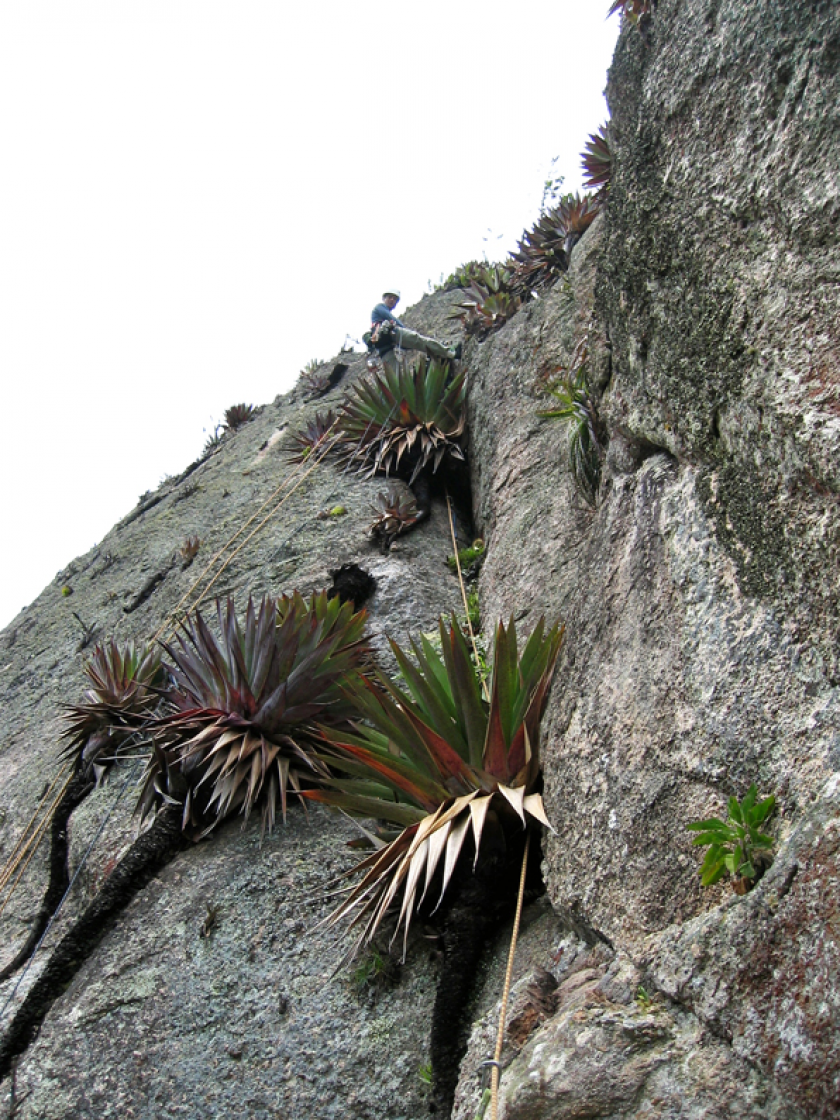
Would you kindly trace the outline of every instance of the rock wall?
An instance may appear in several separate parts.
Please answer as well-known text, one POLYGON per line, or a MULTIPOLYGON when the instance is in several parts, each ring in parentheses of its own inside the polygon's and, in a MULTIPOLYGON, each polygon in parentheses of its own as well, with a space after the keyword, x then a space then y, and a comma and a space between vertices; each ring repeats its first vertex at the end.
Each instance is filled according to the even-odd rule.
MULTIPOLYGON (((623 30, 609 77, 613 179, 608 207, 574 250, 570 274, 485 340, 466 343, 472 510, 458 510, 459 529, 488 541, 480 588, 484 626, 514 614, 524 631, 541 615, 564 620, 567 634, 544 726, 545 797, 556 831, 544 841, 547 898, 526 909, 506 1037, 501 1115, 518 1120, 700 1117, 793 1120, 840 1115, 838 862, 840 741, 838 595, 840 383, 838 215, 840 211, 840 6, 825 0, 778 6, 752 0, 659 0, 653 16, 623 30), (747 897, 701 887, 686 822, 719 812, 753 782, 778 798, 776 863, 747 897), (598 505, 592 510, 574 491, 561 425, 538 417, 548 378, 586 332, 609 445, 598 505)), ((437 959, 419 935, 405 966, 381 980, 331 970, 341 951, 338 934, 316 929, 325 883, 347 865, 348 823, 314 810, 260 844, 258 831, 232 825, 173 861, 131 905, 57 1002, 4 1090, 22 1120, 59 1117, 422 1117, 428 1108, 423 1079, 437 959), (211 936, 199 937, 208 905, 219 910, 211 936)), ((79 697, 87 637, 148 638, 172 614, 205 564, 266 501, 251 528, 281 500, 289 432, 363 374, 361 358, 343 355, 350 369, 325 399, 307 402, 301 388, 275 401, 192 469, 146 496, 95 550, 73 563, 0 637, 3 711, 1 860, 8 857, 56 765, 61 705, 79 697), (183 570, 176 550, 192 534, 203 541, 193 565, 183 570)), ((378 579, 369 613, 377 650, 386 657, 385 631, 402 640, 458 604, 458 587, 443 563, 451 548, 445 507, 436 500, 431 521, 383 556, 365 539, 366 507, 382 486, 325 466, 312 474, 232 560, 210 595, 321 588, 338 565, 354 560, 378 579), (340 503, 347 516, 323 516, 340 503)), ((71 845, 76 866, 106 818, 52 944, 132 837, 130 800, 113 781, 73 815, 71 845)), ((478 1069, 492 1052, 508 938, 504 931, 488 955, 454 1116, 473 1120, 480 1095, 478 1069)), ((21 942, 44 886, 45 859, 38 857, 0 919, 3 946, 21 942)), ((428 297, 408 317, 415 328, 452 339, 451 294, 428 297)), ((17 991, 17 976, 0 987, 2 1005, 19 1000, 40 964, 17 991)))
MULTIPOLYGON (((315 928, 333 907, 324 897, 334 879, 355 862, 345 843, 359 831, 316 805, 306 814, 294 805, 287 824, 261 842, 260 829, 233 824, 177 857, 132 902, 55 1005, 3 1090, 19 1118, 49 1120, 68 1118, 257 1117, 415 1117, 427 1111, 427 1086, 417 1073, 428 1061, 428 1029, 435 993, 436 955, 422 937, 405 965, 366 970, 367 961, 332 976, 344 950, 340 933, 315 928), (202 937, 209 907, 217 914, 210 934, 202 937)), ((372 645, 383 663, 390 657, 384 632, 398 639, 436 626, 439 615, 461 608, 459 586, 444 562, 452 550, 446 506, 437 501, 428 524, 383 555, 366 537, 371 502, 385 486, 324 462, 294 489, 293 469, 285 460, 292 436, 316 411, 334 407, 348 385, 365 373, 363 357, 338 355, 349 368, 335 389, 313 401, 300 388, 278 399, 178 478, 170 479, 140 501, 96 548, 67 567, 1 635, 4 732, 0 766, 3 793, 0 859, 8 860, 26 822, 59 768, 62 705, 79 700, 86 680, 81 667, 97 639, 148 639, 198 597, 231 554, 203 607, 213 616, 212 598, 300 590, 305 594, 331 584, 330 570, 356 562, 376 579, 376 591, 367 604, 372 645), (201 539, 198 555, 186 569, 179 551, 188 536, 201 539), (328 515, 339 504, 346 514, 328 515)), ((20 970, 0 987, 4 1026, 65 931, 134 839, 137 771, 119 774, 76 809, 70 825, 71 866, 81 871, 59 920, 20 985, 20 970)), ((0 917, 3 964, 23 942, 46 885, 47 857, 42 847, 0 917)), ((455 506, 456 523, 470 519, 455 506)))
MULTIPOLYGON (((610 947, 611 963, 574 990, 513 1063, 506 1078, 506 1116, 834 1116, 840 1112, 837 873, 838 591, 840 404, 838 241, 840 138, 840 8, 835 4, 780 5, 661 1, 651 19, 623 31, 609 77, 613 182, 606 212, 574 253, 570 288, 562 285, 518 316, 504 334, 467 352, 474 377, 470 426, 476 440, 476 519, 490 546, 482 577, 482 601, 490 616, 517 603, 565 621, 567 638, 548 717, 547 802, 558 832, 546 842, 547 883, 554 910, 586 943, 610 947), (535 386, 550 363, 566 359, 587 325, 593 285, 596 309, 590 328, 610 450, 597 511, 576 498, 548 423, 535 419, 535 386), (773 869, 746 899, 700 886, 686 822, 724 811, 728 795, 743 795, 753 781, 780 800, 775 829, 782 841, 773 869), (657 998, 632 1000, 633 984, 657 998), (634 979, 622 988, 612 979, 615 970, 634 979)), ((553 969, 564 989, 568 967, 553 969)))

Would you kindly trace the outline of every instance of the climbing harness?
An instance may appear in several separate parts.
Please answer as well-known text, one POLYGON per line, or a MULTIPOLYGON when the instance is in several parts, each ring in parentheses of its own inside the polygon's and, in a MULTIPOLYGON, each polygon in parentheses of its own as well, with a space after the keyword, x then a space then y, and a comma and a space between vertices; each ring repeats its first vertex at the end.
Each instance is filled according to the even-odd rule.
POLYGON ((398 371, 402 372, 405 368, 405 352, 402 346, 403 329, 392 320, 383 320, 372 325, 371 331, 366 333, 363 338, 370 352, 368 360, 368 369, 384 366, 383 356, 393 351, 398 371), (388 345, 392 340, 394 345, 388 345))

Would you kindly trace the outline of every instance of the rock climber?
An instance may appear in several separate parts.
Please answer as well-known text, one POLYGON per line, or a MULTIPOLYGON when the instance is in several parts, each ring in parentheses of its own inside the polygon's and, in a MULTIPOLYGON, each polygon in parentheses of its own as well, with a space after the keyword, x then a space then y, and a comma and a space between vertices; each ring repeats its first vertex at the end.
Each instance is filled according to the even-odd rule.
POLYGON ((429 357, 434 357, 444 361, 457 361, 460 357, 460 347, 452 348, 446 346, 436 340, 419 334, 406 327, 392 312, 401 298, 398 289, 388 289, 383 292, 382 301, 375 306, 371 314, 371 331, 365 338, 371 348, 375 349, 386 368, 392 372, 396 370, 397 360, 396 349, 418 351, 429 357))

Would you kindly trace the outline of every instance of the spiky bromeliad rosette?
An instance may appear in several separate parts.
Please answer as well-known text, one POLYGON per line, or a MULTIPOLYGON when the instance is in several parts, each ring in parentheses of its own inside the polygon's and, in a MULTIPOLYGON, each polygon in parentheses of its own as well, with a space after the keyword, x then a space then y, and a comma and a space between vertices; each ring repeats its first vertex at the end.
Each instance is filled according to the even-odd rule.
POLYGON ((419 361, 416 365, 378 374, 372 380, 360 382, 344 403, 338 423, 346 460, 369 477, 377 473, 410 475, 409 485, 429 466, 435 472, 446 458, 463 460, 464 456, 458 441, 465 428, 464 396, 465 392, 465 375, 463 371, 450 380, 450 364, 432 359, 419 361))
POLYGON ((404 690, 382 675, 356 689, 355 700, 364 718, 351 735, 325 729, 330 766, 343 771, 348 777, 327 779, 327 789, 307 790, 304 795, 361 816, 383 819, 404 828, 398 835, 347 873, 362 877, 327 921, 331 925, 347 917, 360 930, 345 959, 371 940, 387 915, 396 915, 395 938, 402 927, 405 945, 412 917, 421 906, 436 909, 444 900, 457 866, 470 859, 474 871, 488 847, 503 845, 535 824, 548 825, 540 791, 539 724, 563 634, 557 625, 546 632, 542 619, 518 656, 514 624, 499 624, 495 639, 495 651, 489 701, 483 696, 481 679, 459 626, 440 623, 442 657, 425 636, 412 644, 413 660, 392 641, 391 645, 407 686, 404 690))
POLYGON ((65 717, 69 725, 63 736, 70 741, 63 751, 64 756, 74 760, 77 771, 92 772, 98 784, 116 759, 148 721, 158 701, 163 676, 159 652, 145 647, 137 649, 133 642, 121 647, 113 640, 97 647, 85 668, 93 687, 85 691, 83 702, 68 707, 65 717))
POLYGON ((449 317, 460 319, 467 334, 483 335, 507 322, 521 307, 520 294, 514 290, 514 271, 502 265, 477 266, 463 289, 464 298, 453 310, 449 317))
POLYGON ((523 296, 529 292, 553 283, 560 274, 568 270, 571 250, 596 217, 601 205, 597 197, 586 195, 582 196, 569 196, 554 208, 541 215, 530 231, 525 231, 516 251, 510 255, 515 265, 515 271, 510 289, 523 296))
POLYGON ((399 490, 392 486, 388 491, 380 493, 371 508, 375 516, 369 530, 370 536, 384 545, 386 550, 394 539, 403 532, 413 527, 418 522, 418 505, 413 495, 401 494, 399 490))
POLYGON ((273 829, 278 805, 285 818, 288 788, 299 793, 305 783, 320 780, 327 772, 314 755, 314 722, 335 728, 348 720, 355 710, 341 688, 353 682, 365 653, 362 637, 366 613, 321 592, 306 603, 298 592, 277 601, 265 595, 258 608, 250 598, 242 625, 229 598, 225 610, 218 603, 218 641, 198 612, 188 618, 176 644, 164 646, 173 664, 166 666, 175 682, 168 698, 174 710, 153 724, 154 753, 147 770, 138 808, 143 817, 164 803, 183 802, 183 829, 195 839, 208 833, 222 820, 240 811, 246 820, 255 806, 262 809, 264 827, 273 829))

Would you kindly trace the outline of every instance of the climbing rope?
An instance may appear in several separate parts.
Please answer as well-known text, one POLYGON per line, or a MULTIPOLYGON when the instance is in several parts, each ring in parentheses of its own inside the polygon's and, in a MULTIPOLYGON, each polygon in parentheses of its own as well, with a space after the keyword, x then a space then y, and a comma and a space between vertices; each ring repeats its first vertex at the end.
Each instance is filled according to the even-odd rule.
POLYGON ((70 894, 94 847, 99 839, 113 812, 136 774, 138 767, 136 763, 127 777, 116 798, 111 805, 100 824, 98 829, 83 855, 65 892, 48 922, 44 931, 29 957, 17 981, 0 1011, 0 1021, 4 1018, 9 1007, 15 998, 31 966, 34 959, 59 915, 66 900, 70 894))
MULTIPOLYGON (((222 566, 201 594, 188 609, 195 609, 204 599, 234 558, 281 508, 323 460, 341 438, 337 434, 331 435, 339 422, 337 417, 315 446, 307 461, 309 465, 300 478, 294 481, 299 467, 283 482, 211 559, 185 594, 172 610, 152 639, 152 643, 158 640, 182 606, 216 562, 286 485, 290 486, 289 490, 255 528, 227 558, 222 566)), ((373 421, 368 424, 355 450, 362 446, 373 421)), ((384 423, 388 423, 397 406, 396 402, 389 412, 384 423)), ((344 472, 349 468, 350 460, 344 472)))
MULTIPOLYGON (((316 468, 336 443, 337 437, 331 436, 336 425, 336 419, 313 450, 305 470, 300 474, 303 463, 290 473, 237 531, 208 562, 154 634, 149 644, 154 645, 168 629, 173 633, 172 624, 179 612, 214 566, 258 517, 283 491, 288 490, 252 531, 228 557, 199 596, 193 601, 188 609, 194 610, 206 597, 211 589, 236 556, 280 509, 316 468)), ((16 871, 20 869, 0 907, 1 916, 49 829, 55 811, 74 776, 68 762, 58 773, 42 797, 0 873, 0 891, 9 884, 16 871), (64 784, 40 821, 38 817, 52 790, 66 776, 64 784)))
MULTIPOLYGON (((318 465, 336 442, 335 437, 329 439, 337 420, 324 435, 314 451, 311 463, 299 478, 300 467, 296 467, 210 560, 154 634, 149 644, 155 644, 171 624, 181 608, 190 598, 205 577, 236 541, 284 489, 289 490, 238 547, 228 557, 189 609, 195 609, 203 600, 238 553, 280 509, 318 465)), ((48 830, 56 808, 74 776, 68 762, 58 773, 37 806, 0 873, 0 892, 9 883, 16 871, 20 869, 0 907, 1 916, 48 830), (40 821, 38 817, 55 786, 66 777, 64 784, 40 821)))
MULTIPOLYGON (((337 417, 312 450, 310 456, 287 476, 210 559, 152 636, 149 645, 155 644, 167 630, 174 635, 174 625, 184 604, 192 600, 186 610, 195 610, 241 551, 283 507, 323 460, 340 438, 334 431, 338 422, 337 417), (192 597, 203 581, 224 556, 224 561, 198 596, 192 597), (231 552, 230 549, 269 506, 273 507, 231 552)), ((0 891, 8 884, 14 875, 18 871, 0 908, 1 915, 38 849, 51 824, 56 809, 75 775, 68 761, 57 774, 40 801, 0 874, 0 891), (64 778, 63 784, 40 822, 38 817, 55 787, 64 778)), ((136 773, 136 764, 129 774, 118 796, 109 809, 44 932, 34 949, 24 970, 0 1015, 1 1018, 16 993, 32 961, 50 930, 91 851, 116 806, 136 773)), ((363 445, 371 426, 372 420, 363 433, 356 450, 363 445)), ((385 422, 389 420, 398 405, 396 401, 385 422)), ((398 359, 403 360, 403 353, 399 348, 398 359)))
MULTIPOLYGON (((311 464, 282 498, 230 554, 201 594, 192 605, 193 611, 205 599, 211 589, 238 554, 282 508, 287 501, 299 488, 325 457, 337 440, 333 439, 321 449, 313 452, 311 464)), ((236 538, 255 519, 256 513, 225 547, 227 548, 236 538)), ((267 503, 264 503, 260 510, 264 508, 267 503)))
POLYGON ((478 669, 485 698, 489 704, 490 698, 485 676, 480 669, 481 663, 477 643, 469 615, 469 610, 465 586, 460 563, 451 505, 448 490, 446 490, 446 499, 451 537, 457 572, 470 640, 473 648, 473 652, 477 669, 478 669))
MULTIPOLYGON (((35 826, 40 812, 55 787, 65 776, 70 764, 66 763, 57 773, 41 797, 29 820, 25 826, 6 863, 0 873, 0 891, 4 887, 25 855, 34 838, 42 826, 38 825, 32 835, 28 835, 31 828, 35 826)), ((63 795, 71 778, 68 778, 48 812, 48 819, 63 795)))
POLYGON ((497 1120, 501 1054, 503 1045, 508 1002, 510 991, 514 959, 522 913, 530 840, 530 833, 527 833, 521 871, 515 918, 507 964, 494 1058, 492 1063, 491 1086, 491 1120, 497 1120))
POLYGON ((190 598, 205 577, 236 541, 285 488, 290 488, 256 527, 227 558, 199 596, 191 604, 186 610, 194 610, 206 597, 211 589, 235 557, 282 507, 322 461, 335 444, 338 437, 329 438, 338 421, 336 419, 313 450, 307 461, 309 465, 300 477, 295 479, 304 464, 300 464, 269 496, 209 561, 179 601, 166 617, 152 638, 150 644, 155 644, 170 627, 179 611, 190 598))
POLYGON ((72 772, 68 774, 70 763, 66 763, 53 780, 30 818, 9 858, 0 873, 0 890, 6 887, 16 870, 20 869, 0 907, 1 916, 32 859, 35 855, 52 820, 54 812, 74 777, 72 772), (38 823, 33 832, 29 834, 50 794, 57 784, 66 775, 66 779, 42 820, 38 823))

